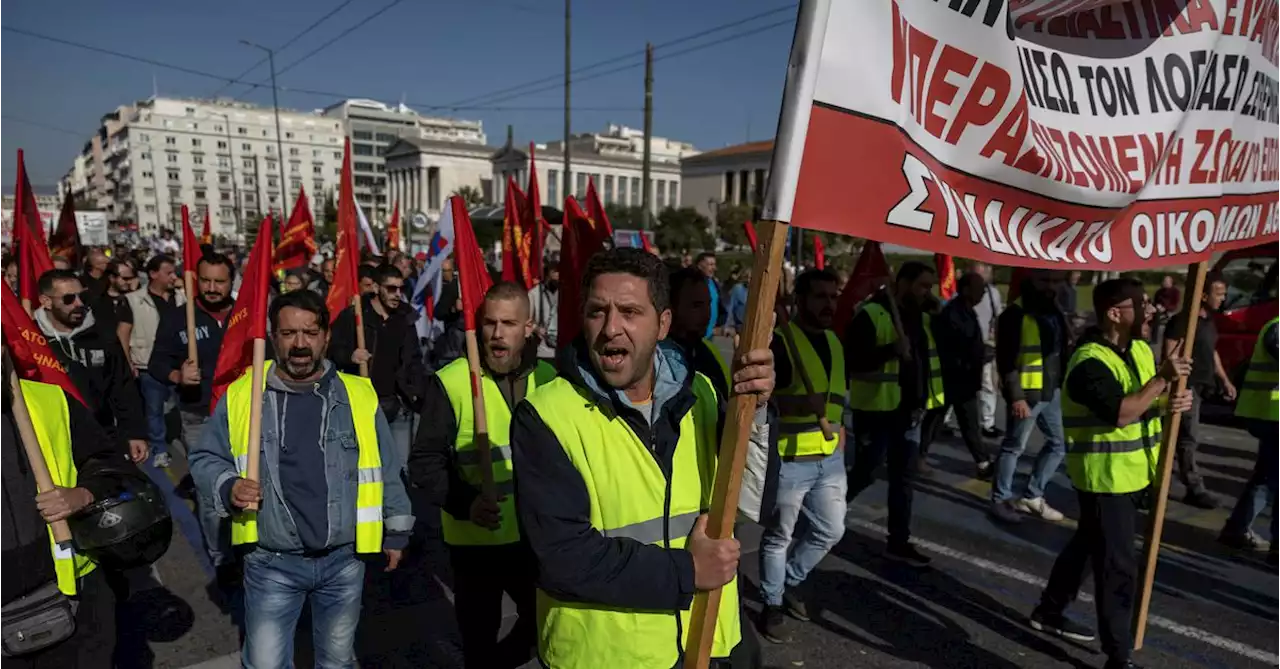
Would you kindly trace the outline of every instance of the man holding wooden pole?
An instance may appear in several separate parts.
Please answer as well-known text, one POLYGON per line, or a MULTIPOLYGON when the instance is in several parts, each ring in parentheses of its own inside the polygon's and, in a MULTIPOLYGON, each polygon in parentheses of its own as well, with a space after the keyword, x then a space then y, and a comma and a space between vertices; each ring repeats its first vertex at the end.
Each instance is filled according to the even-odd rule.
MULTIPOLYGON (((1030 625, 1036 630, 1079 641, 1093 640, 1094 631, 1065 617, 1064 610, 1075 598, 1091 563, 1095 578, 1097 615, 1108 669, 1126 669, 1137 666, 1130 661, 1133 644, 1132 613, 1138 588, 1138 561, 1132 540, 1138 524, 1137 504, 1156 480, 1161 455, 1162 413, 1189 410, 1193 398, 1182 385, 1168 402, 1161 400, 1172 384, 1189 375, 1191 364, 1180 352, 1165 359, 1158 371, 1144 336, 1155 310, 1145 296, 1141 282, 1130 279, 1113 279, 1096 286, 1092 297, 1099 326, 1087 332, 1066 367, 1062 407, 1067 450, 1067 470, 1079 498, 1080 518, 1076 533, 1057 559, 1039 604, 1030 617, 1030 625)), ((1187 293, 1198 299, 1199 289, 1187 293)))

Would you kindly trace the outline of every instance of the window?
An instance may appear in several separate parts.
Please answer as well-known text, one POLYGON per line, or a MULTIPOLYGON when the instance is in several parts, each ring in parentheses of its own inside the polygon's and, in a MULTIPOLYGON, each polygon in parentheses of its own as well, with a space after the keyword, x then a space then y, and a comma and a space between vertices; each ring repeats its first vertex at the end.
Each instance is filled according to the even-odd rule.
POLYGON ((375 166, 377 174, 378 173, 384 173, 386 172, 386 168, 385 164, 378 164, 375 166))
POLYGON ((267 184, 268 188, 278 188, 278 182, 277 178, 273 177, 268 177, 267 184))
POLYGON ((255 164, 252 159, 244 159, 242 162, 242 167, 247 170, 253 169, 255 164))
POLYGON ((256 203, 256 193, 249 192, 245 194, 244 198, 245 198, 246 203, 256 203))
POLYGON ((218 141, 216 145, 218 150, 225 150, 229 147, 228 146, 227 142, 223 141, 218 141))
POLYGON ((193 147, 200 147, 202 143, 202 140, 198 138, 192 138, 191 142, 193 147))
POLYGON ((285 134, 285 138, 288 139, 293 139, 294 137, 294 133, 292 132, 286 132, 285 134))
POLYGON ((725 173, 724 177, 723 198, 723 202, 727 204, 738 204, 734 196, 735 177, 735 173, 730 171, 725 173))
POLYGON ((368 162, 353 162, 353 170, 360 172, 369 172, 373 171, 373 164, 368 162))
POLYGON ((377 133, 376 137, 377 141, 382 142, 389 142, 393 143, 399 139, 396 135, 387 133, 377 133))
POLYGON ((290 162, 290 173, 296 173, 300 172, 300 163, 296 162, 290 162))
POLYGON ((149 179, 153 178, 153 173, 150 171, 144 171, 141 173, 141 177, 145 179, 149 179))
POLYGON ((557 170, 552 169, 548 171, 548 183, 547 187, 548 191, 548 198, 550 202, 555 202, 559 201, 558 192, 558 180, 559 174, 557 170))
POLYGON ((174 153, 170 153, 166 155, 167 163, 171 163, 175 164, 178 163, 178 154, 174 153))
POLYGON ((225 174, 221 174, 218 181, 220 186, 221 185, 225 186, 230 184, 230 179, 229 175, 225 174))
POLYGON ((256 181, 254 176, 250 175, 246 175, 243 179, 244 179, 244 185, 247 187, 251 187, 255 186, 256 181))
POLYGON ((172 201, 176 201, 181 199, 181 193, 179 188, 170 188, 168 192, 169 199, 172 201))
POLYGON ((214 129, 215 132, 219 132, 220 133, 224 131, 224 130, 223 126, 219 124, 215 124, 214 129))
POLYGON ((229 219, 233 218, 233 209, 229 207, 221 207, 219 213, 219 219, 229 219))
POLYGON ((299 149, 295 147, 291 147, 289 150, 289 155, 292 156, 299 156, 300 154, 299 149))
POLYGON ((352 139, 357 140, 372 140, 374 137, 373 133, 368 131, 353 131, 352 135, 352 139))
POLYGON ((267 160, 266 165, 267 169, 272 171, 276 170, 277 166, 276 161, 272 160, 267 160))
POLYGON ((154 188, 146 187, 143 190, 143 196, 148 197, 154 198, 156 192, 154 188))
POLYGON ((242 143, 241 147, 242 151, 249 152, 253 151, 252 150, 252 145, 248 143, 242 143))
POLYGON ((150 152, 144 152, 140 154, 140 159, 143 160, 149 161, 153 158, 152 157, 150 152))
POLYGON ((668 202, 670 207, 677 207, 679 203, 677 196, 677 182, 673 181, 668 181, 668 202))
POLYGON ((269 137, 269 130, 265 128, 261 131, 263 137, 269 137))
POLYGON ((268 144, 266 148, 266 152, 269 154, 274 155, 275 153, 275 147, 276 146, 268 144))
POLYGON ((180 181, 180 174, 179 170, 167 170, 167 177, 169 181, 180 181))
POLYGON ((374 148, 372 145, 364 144, 353 144, 353 155, 366 156, 370 156, 374 155, 374 148))
POLYGON ((243 127, 238 127, 237 130, 237 134, 242 136, 247 135, 247 128, 243 127))
POLYGON ((581 197, 585 194, 587 186, 587 174, 580 172, 576 174, 576 186, 575 193, 577 197, 581 197))
MULTIPOLYGON (((220 200, 224 202, 230 201, 230 193, 224 191, 220 193, 220 200)), ((246 198, 247 200, 247 195, 246 198)))
POLYGON ((610 204, 614 202, 614 178, 611 174, 604 177, 604 185, 603 204, 610 204))
POLYGON ((619 177, 617 181, 618 183, 618 192, 617 203, 623 205, 627 204, 627 177, 619 177))
POLYGON ((195 190, 195 200, 206 200, 206 190, 195 190))
POLYGON ((656 205, 659 210, 664 209, 666 205, 666 184, 665 180, 656 180, 656 205))
POLYGON ((195 183, 200 184, 205 183, 205 173, 200 171, 193 172, 193 179, 195 183))
POLYGON ((203 155, 193 155, 193 163, 197 165, 203 165, 203 155))
POLYGON ((641 186, 639 177, 631 177, 631 197, 630 204, 633 206, 639 206, 641 203, 641 186))
POLYGON ((153 204, 149 204, 145 205, 144 210, 147 213, 155 213, 157 207, 153 204))
POLYGON ((321 193, 324 189, 324 184, 323 180, 315 180, 313 183, 313 193, 321 193))
POLYGON ((323 172, 323 168, 322 165, 317 164, 313 166, 313 175, 322 176, 323 172))
POLYGON ((184 112, 188 115, 194 115, 195 111, 196 111, 194 107, 186 107, 184 112))
POLYGON ((343 156, 342 152, 334 152, 332 157, 336 160, 340 160, 344 157, 343 156))
POLYGON ((230 159, 225 156, 219 156, 217 159, 217 163, 218 167, 225 168, 230 167, 230 159))
POLYGON ((322 152, 321 150, 317 149, 313 149, 312 152, 312 158, 317 160, 321 158, 322 152))
POLYGON ((176 137, 170 136, 166 136, 165 141, 166 145, 172 146, 176 145, 176 137))
POLYGON ((291 179, 290 186, 291 190, 295 192, 301 189, 302 185, 301 179, 291 179))

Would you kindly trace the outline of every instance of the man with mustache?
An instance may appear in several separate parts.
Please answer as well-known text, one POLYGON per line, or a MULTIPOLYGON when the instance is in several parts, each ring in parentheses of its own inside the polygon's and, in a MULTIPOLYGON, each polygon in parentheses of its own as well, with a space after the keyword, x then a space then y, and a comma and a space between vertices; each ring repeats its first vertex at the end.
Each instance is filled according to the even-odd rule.
POLYGON ((250 369, 228 387, 190 458, 192 476, 201 495, 214 501, 218 515, 231 518, 231 543, 244 551, 244 642, 241 657, 245 667, 289 667, 297 623, 304 605, 310 602, 316 667, 352 667, 365 567, 360 556, 382 553, 387 557, 386 572, 397 568, 414 522, 389 427, 369 380, 339 372, 326 356, 330 336, 328 312, 322 299, 312 291, 296 291, 276 297, 269 309, 270 332, 276 360, 267 364, 261 418, 260 481, 247 480, 248 437, 252 374, 250 369))
MULTIPOLYGON (((559 377, 530 394, 515 410, 511 436, 521 531, 537 557, 539 610, 538 652, 541 665, 558 669, 634 669, 677 666, 688 643, 690 605, 696 592, 723 587, 711 653, 718 666, 751 667, 760 661, 754 637, 742 628, 736 577, 741 548, 735 538, 713 539, 707 536, 705 514, 711 499, 723 416, 712 383, 692 369, 680 347, 664 341, 672 324, 667 273, 660 259, 640 249, 622 248, 594 254, 583 271, 583 335, 561 349, 559 377)), ((765 348, 749 352, 734 363, 732 393, 750 395, 757 404, 752 440, 767 439, 766 405, 773 388, 773 354, 765 348)))
POLYGON ((185 310, 175 309, 163 314, 157 327, 156 341, 147 370, 156 380, 178 388, 178 396, 184 410, 202 417, 209 414, 212 380, 227 318, 233 303, 231 288, 235 274, 234 263, 227 257, 218 253, 201 256, 197 266, 195 309, 195 328, 198 362, 187 359, 187 337, 185 310))
POLYGON ((488 291, 478 317, 486 416, 497 499, 482 495, 469 365, 466 357, 452 361, 427 382, 421 423, 408 460, 410 479, 440 506, 444 542, 449 549, 454 576, 455 608, 467 668, 516 667, 526 663, 535 641, 534 560, 517 524, 509 433, 512 409, 536 388, 546 385, 557 375, 551 363, 539 360, 528 294, 519 286, 510 282, 496 284, 488 291), (509 634, 499 643, 504 591, 515 601, 519 618, 509 634))
POLYGON ((129 361, 113 329, 99 325, 96 314, 84 303, 88 293, 75 273, 70 270, 49 270, 39 278, 40 305, 34 314, 34 319, 46 337, 53 352, 65 367, 95 419, 111 439, 127 452, 135 464, 145 460, 148 454, 147 431, 140 392, 129 361))
POLYGON ((1173 383, 1192 372, 1193 365, 1181 350, 1166 358, 1157 371, 1152 351, 1144 339, 1156 308, 1147 300, 1142 284, 1134 279, 1113 279, 1097 285, 1092 298, 1099 325, 1083 334, 1082 341, 1066 364, 1061 402, 1067 449, 1067 471, 1079 499, 1080 515, 1075 534, 1057 558, 1037 608, 1030 615, 1029 625, 1034 629, 1077 641, 1092 641, 1095 632, 1063 615, 1067 606, 1075 599, 1091 564, 1095 582, 1095 600, 1106 669, 1133 669, 1131 616, 1138 575, 1138 558, 1132 542, 1138 523, 1137 504, 1155 480, 1155 471, 1160 458, 1162 415, 1190 410, 1194 393, 1186 388, 1169 402, 1162 399, 1173 383))

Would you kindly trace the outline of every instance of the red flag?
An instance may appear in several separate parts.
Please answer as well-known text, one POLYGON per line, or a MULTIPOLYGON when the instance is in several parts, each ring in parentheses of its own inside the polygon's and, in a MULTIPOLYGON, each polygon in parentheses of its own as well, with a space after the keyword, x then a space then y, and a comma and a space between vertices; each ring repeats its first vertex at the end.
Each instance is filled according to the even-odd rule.
MULTIPOLYGON (((189 272, 196 273, 199 260, 203 255, 190 223, 188 206, 184 204, 181 208, 182 224, 182 258, 183 272, 189 272)), ((189 300, 194 296, 188 296, 189 300)))
POLYGON ((35 202, 34 195, 26 175, 23 150, 19 149, 13 218, 12 241, 18 248, 19 270, 19 297, 27 306, 37 304, 39 296, 38 279, 44 272, 54 269, 46 243, 44 225, 35 202))
POLYGON ((957 287, 954 261, 951 255, 947 254, 935 253, 935 265, 939 280, 939 293, 942 300, 944 301, 952 299, 955 295, 957 291, 957 287))
POLYGON ((837 306, 834 327, 838 335, 843 337, 845 329, 853 317, 858 304, 874 293, 885 279, 890 276, 890 269, 878 241, 867 241, 840 296, 837 306))
POLYGON ((528 186, 528 216, 525 223, 525 233, 529 236, 528 247, 528 267, 526 287, 531 288, 541 281, 545 243, 550 226, 543 216, 534 150, 535 144, 530 141, 530 162, 528 186))
POLYGON ((531 288, 527 278, 527 257, 520 253, 526 237, 523 230, 522 223, 527 205, 525 194, 521 190, 510 175, 508 179, 504 211, 502 248, 503 253, 502 266, 502 280, 519 283, 531 288))
POLYGON ((391 219, 387 227, 387 239, 385 249, 387 251, 396 250, 400 250, 400 211, 398 199, 394 205, 391 219))
POLYGON ((649 253, 653 253, 654 251, 652 244, 648 235, 645 231, 640 231, 639 234, 640 236, 641 246, 644 251, 649 253))
POLYGON ((210 211, 208 206, 205 206, 203 225, 200 241, 201 244, 212 244, 212 237, 210 215, 210 211))
POLYGON ((609 218, 594 185, 594 180, 589 177, 587 189, 585 210, 588 221, 591 225, 594 234, 602 240, 612 240, 613 230, 609 218))
POLYGON ((459 195, 448 199, 453 211, 454 231, 454 253, 463 309, 465 330, 476 330, 476 315, 492 283, 487 266, 477 242, 465 204, 459 195))
POLYGON ((821 236, 818 234, 814 234, 813 238, 813 242, 815 258, 814 267, 819 270, 825 270, 825 251, 823 242, 821 236))
POLYGON ((9 349, 16 372, 21 379, 36 381, 58 385, 83 404, 83 398, 71 380, 65 368, 53 353, 41 331, 22 307, 17 297, 6 283, 3 288, 2 308, 3 322, 3 339, 5 346, 9 349))
POLYGON ((272 271, 275 272, 307 265, 318 250, 315 241, 315 226, 308 200, 305 194, 305 189, 300 188, 297 200, 292 210, 288 224, 282 229, 280 242, 276 247, 272 271))
POLYGON ((38 235, 47 252, 47 230, 39 211, 25 168, 24 150, 18 149, 17 183, 15 189, 14 222, 17 223, 19 212, 24 217, 27 223, 38 235))
POLYGON ((352 300, 359 294, 358 270, 359 258, 359 237, 356 207, 352 190, 352 174, 350 138, 346 138, 345 145, 338 208, 338 214, 334 281, 329 290, 326 301, 332 323, 342 311, 352 304, 352 300))
POLYGON ((49 242, 51 256, 60 256, 67 260, 73 267, 79 266, 82 259, 81 254, 81 245, 71 192, 69 190, 65 196, 57 227, 49 242))
POLYGON ((757 251, 759 242, 758 241, 758 237, 752 221, 748 220, 743 222, 743 227, 751 249, 753 254, 757 251))
POLYGON ((260 225, 254 247, 251 251, 239 292, 226 322, 222 346, 219 351, 213 378, 210 407, 211 413, 228 386, 243 374, 244 370, 253 364, 253 340, 266 338, 268 311, 268 290, 271 274, 273 224, 269 215, 260 225))
POLYGON ((567 343, 577 337, 581 329, 581 278, 587 262, 594 254, 605 249, 605 236, 599 234, 605 226, 596 221, 594 227, 589 215, 585 213, 574 198, 568 196, 565 201, 564 216, 561 230, 562 244, 559 268, 561 275, 558 300, 558 341, 567 343))

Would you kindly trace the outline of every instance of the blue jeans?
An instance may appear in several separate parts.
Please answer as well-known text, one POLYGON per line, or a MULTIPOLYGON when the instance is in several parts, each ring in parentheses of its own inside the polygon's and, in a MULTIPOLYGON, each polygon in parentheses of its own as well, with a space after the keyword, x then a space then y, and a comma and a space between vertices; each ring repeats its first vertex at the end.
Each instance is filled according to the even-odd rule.
POLYGON ((1023 495, 1026 500, 1043 497, 1045 489, 1056 474, 1065 456, 1066 451, 1062 421, 1061 394, 1054 390, 1052 396, 1033 405, 1029 417, 1024 419, 1014 419, 1010 410, 1008 420, 1008 428, 997 457, 992 489, 992 502, 1010 501, 1014 497, 1013 484, 1019 458, 1025 449, 1033 427, 1038 427, 1045 437, 1045 441, 1036 457, 1030 478, 1023 495))
POLYGON ((833 454, 820 460, 781 463, 778 480, 776 501, 761 540, 761 591, 766 605, 779 606, 782 602, 784 586, 793 588, 803 582, 811 570, 844 535, 846 509, 845 492, 847 483, 843 451, 838 449, 833 454), (806 516, 807 525, 793 543, 793 536, 801 511, 806 516))
POLYGON ((403 411, 389 424, 395 444, 395 455, 398 459, 401 469, 405 467, 412 442, 416 435, 415 427, 418 422, 418 415, 411 412, 403 411))
POLYGON ((1237 502, 1223 530, 1223 534, 1237 537, 1245 535, 1250 529, 1254 521, 1270 502, 1273 506, 1271 526, 1272 551, 1276 551, 1276 543, 1280 536, 1277 532, 1277 527, 1280 516, 1276 506, 1278 465, 1277 450, 1280 445, 1280 436, 1277 432, 1275 423, 1265 423, 1249 431, 1259 439, 1257 457, 1253 474, 1237 502))
POLYGON ((152 456, 167 452, 165 414, 165 405, 173 391, 171 387, 159 381, 153 377, 145 370, 139 370, 139 382, 144 404, 144 408, 147 424, 147 437, 152 456))
POLYGON ((304 604, 309 601, 311 605, 315 663, 317 669, 356 668, 354 649, 355 635, 360 616, 363 579, 366 565, 355 556, 353 545, 347 545, 320 557, 276 553, 258 548, 244 556, 244 588, 245 632, 242 662, 245 669, 273 669, 292 666, 294 638, 299 617, 304 604))

